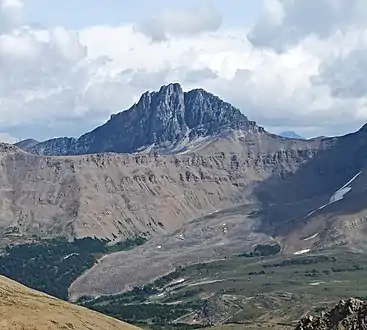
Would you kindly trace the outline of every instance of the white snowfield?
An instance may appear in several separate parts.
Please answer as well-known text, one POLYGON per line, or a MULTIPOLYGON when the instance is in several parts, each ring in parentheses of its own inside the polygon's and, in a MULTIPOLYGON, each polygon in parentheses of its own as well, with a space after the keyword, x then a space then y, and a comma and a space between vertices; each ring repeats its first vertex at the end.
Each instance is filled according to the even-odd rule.
POLYGON ((344 198, 345 195, 351 190, 352 190, 352 187, 348 186, 363 172, 361 171, 358 173, 350 180, 338 190, 334 193, 334 194, 330 199, 329 204, 336 202, 344 198))
POLYGON ((302 240, 306 241, 316 238, 319 234, 320 233, 315 233, 315 234, 311 236, 304 239, 302 240))
POLYGON ((304 254, 310 252, 310 249, 303 249, 305 250, 301 250, 294 252, 294 255, 299 255, 304 254))
POLYGON ((186 281, 186 279, 185 278, 181 278, 176 280, 175 280, 170 283, 170 285, 174 285, 182 283, 186 281))
POLYGON ((62 258, 64 259, 61 260, 65 260, 73 256, 78 255, 80 254, 78 253, 73 253, 69 254, 62 258))
POLYGON ((363 171, 361 171, 358 173, 351 179, 333 194, 330 199, 328 203, 323 205, 316 210, 311 211, 305 218, 305 219, 309 217, 314 214, 317 210, 321 210, 327 206, 338 201, 342 200, 346 194, 352 190, 352 186, 351 188, 350 185, 363 171))

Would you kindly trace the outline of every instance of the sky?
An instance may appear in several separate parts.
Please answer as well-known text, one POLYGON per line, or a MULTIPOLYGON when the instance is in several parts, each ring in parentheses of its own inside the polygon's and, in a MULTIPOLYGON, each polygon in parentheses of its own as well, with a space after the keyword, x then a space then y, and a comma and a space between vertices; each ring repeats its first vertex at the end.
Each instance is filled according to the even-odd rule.
POLYGON ((127 109, 147 90, 157 90, 160 86, 172 82, 180 82, 184 89, 203 88, 237 107, 250 119, 272 132, 292 130, 303 136, 340 135, 359 129, 367 120, 367 0, 361 0, 187 0, 183 3, 165 0, 138 0, 132 1, 110 0, 0 0, 0 141, 11 142, 27 138, 42 140, 59 136, 78 136, 105 122, 114 113, 127 109))

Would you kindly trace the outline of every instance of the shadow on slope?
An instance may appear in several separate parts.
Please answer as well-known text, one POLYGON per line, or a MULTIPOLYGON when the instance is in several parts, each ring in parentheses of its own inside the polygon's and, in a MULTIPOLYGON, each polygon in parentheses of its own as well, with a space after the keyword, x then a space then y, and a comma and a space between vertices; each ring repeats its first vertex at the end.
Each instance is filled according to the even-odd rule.
MULTIPOLYGON (((367 164, 367 124, 358 131, 338 138, 323 139, 326 148, 321 150, 312 159, 300 166, 294 174, 274 175, 260 184, 255 190, 255 194, 265 211, 261 218, 261 230, 269 235, 286 237, 295 231, 299 231, 313 219, 321 214, 325 217, 331 218, 336 216, 356 214, 367 208, 366 198, 356 196, 364 193, 366 189, 363 183, 367 181, 367 177, 362 173, 367 164), (331 196, 359 173, 361 174, 353 183, 353 188, 342 200, 329 205, 319 211, 318 209, 329 203, 331 196), (313 210, 314 214, 310 215, 313 210)), ((331 221, 327 226, 333 225, 331 221)))

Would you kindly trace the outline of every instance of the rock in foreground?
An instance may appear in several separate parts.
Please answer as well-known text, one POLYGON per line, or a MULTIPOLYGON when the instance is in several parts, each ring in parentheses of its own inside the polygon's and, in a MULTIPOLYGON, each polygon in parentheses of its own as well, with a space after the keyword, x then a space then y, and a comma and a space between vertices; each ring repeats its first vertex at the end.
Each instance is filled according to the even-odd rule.
POLYGON ((320 317, 307 316, 302 319, 297 326, 296 330, 359 330, 367 329, 367 302, 351 298, 347 301, 341 300, 331 311, 322 313, 320 317))

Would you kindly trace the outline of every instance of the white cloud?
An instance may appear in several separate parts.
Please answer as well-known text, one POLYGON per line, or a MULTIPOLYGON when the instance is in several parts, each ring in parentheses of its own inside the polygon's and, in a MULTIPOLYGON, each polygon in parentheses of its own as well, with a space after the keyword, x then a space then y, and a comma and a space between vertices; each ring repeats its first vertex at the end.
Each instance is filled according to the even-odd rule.
POLYGON ((12 6, 12 10, 5 9, 4 0, 0 0, 0 18, 8 16, 7 28, 0 28, 0 83, 0 109, 0 129, 17 136, 19 131, 39 139, 50 135, 79 134, 109 118, 110 114, 130 107, 146 89, 158 89, 161 85, 174 81, 180 81, 185 89, 203 87, 238 106, 250 119, 256 120, 270 130, 279 132, 290 129, 307 136, 344 133, 357 128, 367 120, 367 97, 364 92, 367 86, 365 77, 367 40, 366 27, 357 8, 362 9, 364 1, 350 0, 351 8, 347 8, 342 0, 313 2, 316 7, 311 9, 309 1, 272 1, 264 16, 251 31, 252 38, 248 40, 249 29, 243 27, 236 29, 219 29, 221 18, 208 9, 199 9, 191 16, 185 10, 175 18, 172 14, 157 15, 149 24, 159 24, 158 32, 153 28, 144 34, 136 32, 137 27, 130 23, 116 27, 96 26, 74 31, 59 27, 41 30, 20 25, 21 3, 12 6), (151 39, 163 41, 152 43, 151 39))
POLYGON ((194 8, 178 8, 172 9, 168 8, 156 16, 154 16, 139 23, 135 26, 135 30, 145 35, 153 41, 166 41, 170 35, 175 36, 191 36, 210 31, 217 31, 220 27, 222 23, 222 18, 220 13, 211 5, 205 5, 194 8))
POLYGON ((266 0, 266 5, 262 17, 249 33, 249 39, 257 46, 262 46, 271 47, 279 51, 285 51, 308 36, 314 36, 325 39, 330 37, 339 32, 344 33, 352 29, 367 28, 366 14, 367 10, 367 1, 363 0, 319 0, 315 1, 291 0, 266 0))
POLYGON ((367 96, 367 78, 366 74, 367 70, 367 41, 362 45, 354 49, 350 52, 346 54, 339 54, 322 62, 320 66, 319 74, 313 77, 312 80, 314 84, 323 84, 329 86, 332 95, 337 98, 354 99, 360 99, 367 96))
POLYGON ((23 6, 23 1, 19 0, 0 0, 0 33, 10 31, 20 23, 21 14, 21 10, 23 6))
POLYGON ((20 140, 7 133, 0 132, 0 142, 4 143, 8 143, 12 144, 17 142, 20 140))

